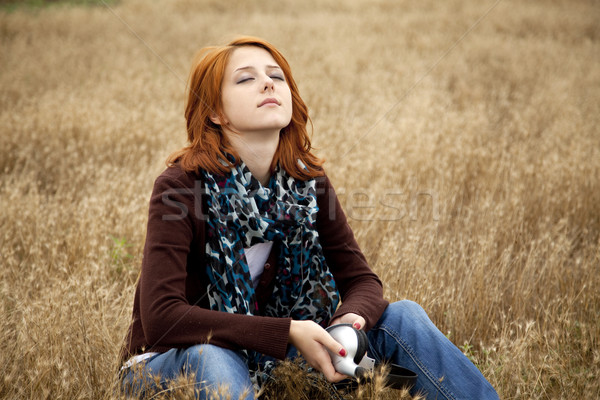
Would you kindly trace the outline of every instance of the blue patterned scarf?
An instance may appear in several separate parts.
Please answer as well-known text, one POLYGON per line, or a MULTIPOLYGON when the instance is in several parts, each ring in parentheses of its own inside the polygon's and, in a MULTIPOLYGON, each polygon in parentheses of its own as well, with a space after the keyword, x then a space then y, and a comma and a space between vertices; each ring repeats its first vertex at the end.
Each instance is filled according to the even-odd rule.
MULTIPOLYGON (((277 168, 266 187, 253 177, 246 165, 241 163, 226 176, 216 176, 204 171, 205 187, 207 191, 208 236, 206 242, 207 265, 206 270, 210 283, 207 291, 211 309, 228 312, 253 315, 259 311, 244 250, 257 243, 272 241, 277 243, 278 252, 278 269, 273 292, 262 314, 274 317, 289 317, 299 320, 310 319, 326 327, 339 302, 339 293, 325 260, 316 227, 317 205, 315 180, 297 180, 290 176, 282 168, 277 168)), ((249 361, 254 357, 248 351, 249 361)))

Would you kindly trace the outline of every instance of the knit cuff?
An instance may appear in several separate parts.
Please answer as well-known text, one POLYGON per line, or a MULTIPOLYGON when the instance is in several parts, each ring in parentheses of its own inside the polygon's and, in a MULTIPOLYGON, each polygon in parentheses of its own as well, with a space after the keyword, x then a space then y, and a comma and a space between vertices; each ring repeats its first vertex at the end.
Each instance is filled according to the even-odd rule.
POLYGON ((290 327, 291 323, 291 318, 279 318, 265 317, 261 323, 261 328, 259 332, 261 339, 259 342, 260 346, 255 350, 261 353, 283 360, 286 356, 288 344, 290 327))

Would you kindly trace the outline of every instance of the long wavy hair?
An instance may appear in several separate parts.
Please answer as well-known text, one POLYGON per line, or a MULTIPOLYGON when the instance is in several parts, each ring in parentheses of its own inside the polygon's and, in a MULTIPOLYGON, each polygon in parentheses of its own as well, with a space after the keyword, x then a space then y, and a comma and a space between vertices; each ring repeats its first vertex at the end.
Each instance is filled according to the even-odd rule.
POLYGON ((186 171, 197 171, 201 168, 215 174, 223 175, 228 173, 234 165, 226 158, 226 153, 233 155, 238 164, 240 158, 222 131, 221 126, 212 122, 211 117, 217 115, 221 120, 225 120, 223 113, 221 94, 221 87, 229 57, 235 49, 244 46, 254 46, 262 48, 269 52, 282 70, 292 95, 292 117, 289 125, 281 130, 278 147, 272 161, 271 170, 278 164, 290 175, 297 179, 304 180, 323 175, 322 160, 311 153, 311 142, 307 130, 307 123, 311 123, 306 105, 300 96, 297 86, 292 76, 290 66, 282 54, 273 46, 264 40, 253 37, 241 37, 224 46, 208 47, 201 50, 194 60, 189 79, 189 90, 185 116, 187 123, 188 145, 170 155, 167 160, 167 165, 171 167, 177 164, 186 171), (224 165, 220 160, 226 161, 229 165, 224 165), (299 159, 306 168, 298 163, 299 159))

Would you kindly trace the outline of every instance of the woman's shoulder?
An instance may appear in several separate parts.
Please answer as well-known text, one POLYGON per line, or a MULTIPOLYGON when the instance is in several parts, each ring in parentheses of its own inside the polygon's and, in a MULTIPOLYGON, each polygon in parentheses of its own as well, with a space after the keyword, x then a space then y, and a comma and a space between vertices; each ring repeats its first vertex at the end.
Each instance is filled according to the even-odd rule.
POLYGON ((166 181, 181 187, 194 187, 201 179, 202 175, 196 171, 187 171, 183 169, 180 165, 176 163, 167 167, 156 179, 156 182, 162 181, 162 182, 166 181))
POLYGON ((325 170, 323 168, 322 174, 314 178, 316 182, 317 189, 317 193, 321 193, 325 190, 328 190, 332 188, 332 184, 325 170))

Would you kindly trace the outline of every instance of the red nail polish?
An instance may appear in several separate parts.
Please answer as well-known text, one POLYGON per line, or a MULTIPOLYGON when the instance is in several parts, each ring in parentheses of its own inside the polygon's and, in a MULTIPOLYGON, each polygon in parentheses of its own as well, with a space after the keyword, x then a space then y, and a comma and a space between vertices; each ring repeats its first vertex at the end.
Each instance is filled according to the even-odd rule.
POLYGON ((355 322, 353 326, 354 326, 355 329, 360 330, 361 326, 361 324, 357 322, 355 322))
POLYGON ((345 349, 343 348, 342 347, 339 351, 339 355, 343 357, 347 356, 345 355, 347 354, 345 349))

